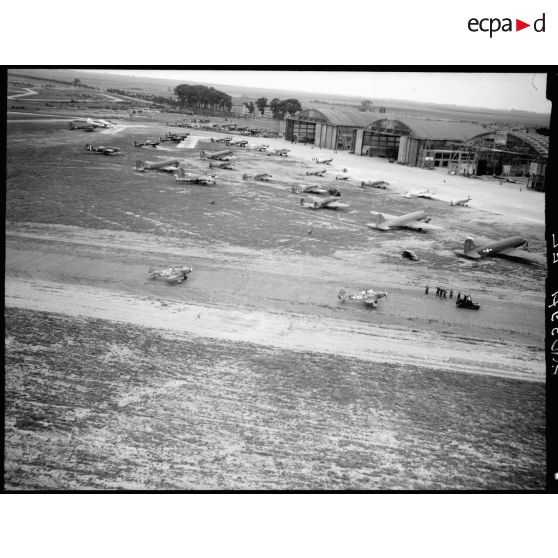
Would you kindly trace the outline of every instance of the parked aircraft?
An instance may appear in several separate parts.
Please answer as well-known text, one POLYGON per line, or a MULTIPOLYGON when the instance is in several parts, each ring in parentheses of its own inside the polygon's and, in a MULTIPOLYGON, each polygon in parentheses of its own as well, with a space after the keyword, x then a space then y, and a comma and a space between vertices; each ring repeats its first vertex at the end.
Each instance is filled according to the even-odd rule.
POLYGON ((212 143, 223 143, 228 144, 232 141, 232 137, 228 136, 228 137, 214 139, 213 137, 211 138, 210 138, 212 143))
POLYGON ((463 206, 468 207, 468 202, 472 200, 472 199, 469 195, 467 199, 466 199, 455 201, 450 201, 450 205, 455 206, 453 205, 459 206, 463 206))
POLYGON ((166 136, 160 136, 159 140, 160 140, 161 144, 162 142, 171 141, 177 143, 181 142, 187 138, 189 134, 187 133, 167 133, 166 136))
POLYGON ((173 267, 172 266, 157 270, 150 268, 148 272, 149 278, 153 279, 162 278, 168 282, 172 284, 177 283, 179 284, 186 280, 188 275, 192 272, 192 269, 187 267, 173 267))
POLYGON ((306 174, 308 176, 314 176, 323 177, 327 171, 327 169, 324 169, 320 171, 307 171, 306 174))
POLYGON ((376 292, 371 289, 364 290, 356 293, 347 294, 345 290, 341 289, 338 294, 338 298, 343 302, 346 302, 348 300, 359 301, 363 301, 367 305, 371 306, 375 308, 378 306, 378 300, 381 298, 387 298, 387 292, 376 292))
POLYGON ((149 170, 157 170, 167 172, 175 172, 180 164, 178 160, 167 160, 159 162, 145 162, 141 160, 136 160, 136 170, 142 172, 149 170))
POLYGON ((337 175, 336 177, 335 175, 335 180, 340 180, 345 181, 349 180, 350 177, 347 175, 337 175))
POLYGON ((314 185, 307 185, 299 184, 301 185, 296 185, 292 187, 292 193, 300 193, 323 194, 327 194, 328 190, 322 186, 314 185))
POLYGON ((321 164, 330 164, 333 160, 333 158, 321 158, 317 157, 315 160, 316 163, 321 164))
POLYGON ((458 256, 474 259, 479 259, 483 257, 490 257, 497 256, 515 259, 522 259, 544 263, 544 257, 538 254, 531 253, 528 249, 528 242, 522 237, 516 236, 493 242, 478 247, 470 237, 465 240, 463 251, 455 251, 458 256))
POLYGON ((143 142, 137 142, 135 139, 133 143, 135 147, 149 147, 156 148, 159 144, 160 142, 150 139, 148 139, 143 142))
POLYGON ((87 132, 92 132, 98 127, 94 125, 86 122, 87 121, 71 121, 67 123, 67 128, 71 130, 78 129, 83 130, 87 132))
POLYGON ((418 211, 406 214, 399 216, 395 216, 381 213, 371 212, 371 213, 375 214, 375 222, 366 224, 370 228, 386 231, 395 228, 406 228, 419 231, 434 230, 441 230, 442 227, 429 224, 429 219, 425 211, 418 211))
POLYGON ((431 199, 439 199, 437 194, 436 193, 429 190, 416 190, 414 191, 410 191, 404 194, 403 193, 403 197, 409 198, 413 197, 417 197, 431 199))
POLYGON ((97 127, 108 128, 112 127, 115 125, 111 122, 106 120, 101 119, 93 120, 92 118, 88 117, 86 121, 89 124, 93 125, 97 127))
POLYGON ((335 197, 326 198, 324 199, 315 198, 311 197, 308 202, 305 198, 302 198, 300 202, 301 206, 313 209, 327 208, 332 209, 338 209, 342 208, 351 207, 349 205, 341 202, 335 197))
POLYGON ((387 185, 389 185, 390 184, 386 182, 381 180, 374 181, 368 180, 361 182, 361 187, 363 188, 372 187, 370 188, 386 189, 387 185))
POLYGON ((101 153, 105 155, 113 155, 117 154, 120 150, 119 148, 110 146, 96 146, 96 147, 90 144, 86 144, 85 149, 91 152, 97 153, 101 153))
POLYGON ((272 149, 268 148, 265 152, 267 156, 274 156, 274 155, 287 157, 290 150, 288 149, 272 149))
POLYGON ((250 175, 245 173, 244 175, 243 173, 243 180, 247 180, 262 181, 267 182, 271 181, 272 177, 272 175, 267 173, 262 173, 254 175, 250 175))
POLYGON ((209 168, 217 168, 229 170, 235 170, 235 167, 229 162, 225 161, 223 162, 210 162, 209 164, 209 168))
POLYGON ((229 142, 229 144, 230 145, 241 147, 245 147, 248 145, 248 141, 246 140, 236 140, 229 142))
POLYGON ((183 167, 179 167, 176 172, 175 177, 177 181, 192 183, 197 184, 202 184, 206 185, 211 184, 215 184, 216 180, 214 174, 198 174, 186 172, 183 167))
POLYGON ((263 152, 261 151, 266 151, 269 147, 269 145, 267 144, 258 144, 260 145, 254 144, 250 144, 247 146, 249 150, 258 151, 263 152))
POLYGON ((199 155, 203 158, 206 158, 214 160, 226 161, 230 161, 234 158, 232 156, 233 152, 230 150, 225 150, 214 152, 206 152, 202 150, 199 155))

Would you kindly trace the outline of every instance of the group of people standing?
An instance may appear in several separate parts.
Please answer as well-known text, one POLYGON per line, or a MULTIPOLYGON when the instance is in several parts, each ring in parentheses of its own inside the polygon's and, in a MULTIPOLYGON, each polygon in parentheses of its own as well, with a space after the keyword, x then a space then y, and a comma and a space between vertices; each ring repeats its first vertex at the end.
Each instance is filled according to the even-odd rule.
MULTIPOLYGON (((436 296, 442 298, 448 298, 448 293, 447 289, 436 287, 436 296)), ((453 297, 453 293, 454 293, 453 289, 449 289, 449 298, 452 299, 453 297)), ((425 295, 429 295, 429 287, 428 284, 425 288, 425 295)), ((458 293, 458 300, 460 297, 460 293, 458 293)))

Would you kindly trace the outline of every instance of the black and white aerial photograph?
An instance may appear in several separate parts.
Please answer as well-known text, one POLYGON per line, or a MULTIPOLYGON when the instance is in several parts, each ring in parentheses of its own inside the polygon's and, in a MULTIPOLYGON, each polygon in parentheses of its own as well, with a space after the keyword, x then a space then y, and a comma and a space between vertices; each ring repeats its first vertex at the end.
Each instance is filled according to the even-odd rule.
POLYGON ((546 488, 545 337, 545 283, 547 276, 545 229, 545 176, 549 154, 550 103, 545 73, 514 71, 505 72, 252 70, 140 68, 11 68, 6 70, 5 339, 4 489, 16 491, 542 491, 546 488))

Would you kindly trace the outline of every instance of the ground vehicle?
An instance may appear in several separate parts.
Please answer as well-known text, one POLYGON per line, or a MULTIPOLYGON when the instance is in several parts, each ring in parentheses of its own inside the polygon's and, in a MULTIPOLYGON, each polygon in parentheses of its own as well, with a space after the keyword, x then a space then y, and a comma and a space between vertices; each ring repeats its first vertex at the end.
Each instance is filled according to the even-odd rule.
POLYGON ((473 302, 471 296, 469 295, 465 295, 463 296, 458 296, 457 300, 456 301, 456 306, 459 308, 471 309, 478 310, 481 306, 477 303, 473 302))

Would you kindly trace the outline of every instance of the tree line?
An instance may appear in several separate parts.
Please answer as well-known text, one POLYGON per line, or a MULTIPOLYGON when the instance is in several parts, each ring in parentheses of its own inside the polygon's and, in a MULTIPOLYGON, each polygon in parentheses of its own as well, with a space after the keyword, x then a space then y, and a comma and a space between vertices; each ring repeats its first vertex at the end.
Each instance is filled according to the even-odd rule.
POLYGON ((212 87, 201 85, 195 85, 181 84, 174 88, 174 93, 178 98, 179 103, 184 107, 193 108, 200 108, 216 110, 226 110, 230 111, 232 107, 232 97, 212 87))
POLYGON ((278 98, 273 98, 268 104, 268 99, 264 97, 261 97, 256 100, 255 104, 253 101, 243 103, 248 109, 251 117, 257 106, 261 116, 263 116, 266 108, 269 107, 272 112, 274 119, 283 119, 288 114, 294 114, 302 110, 302 107, 299 100, 291 98, 285 100, 281 100, 278 98))

